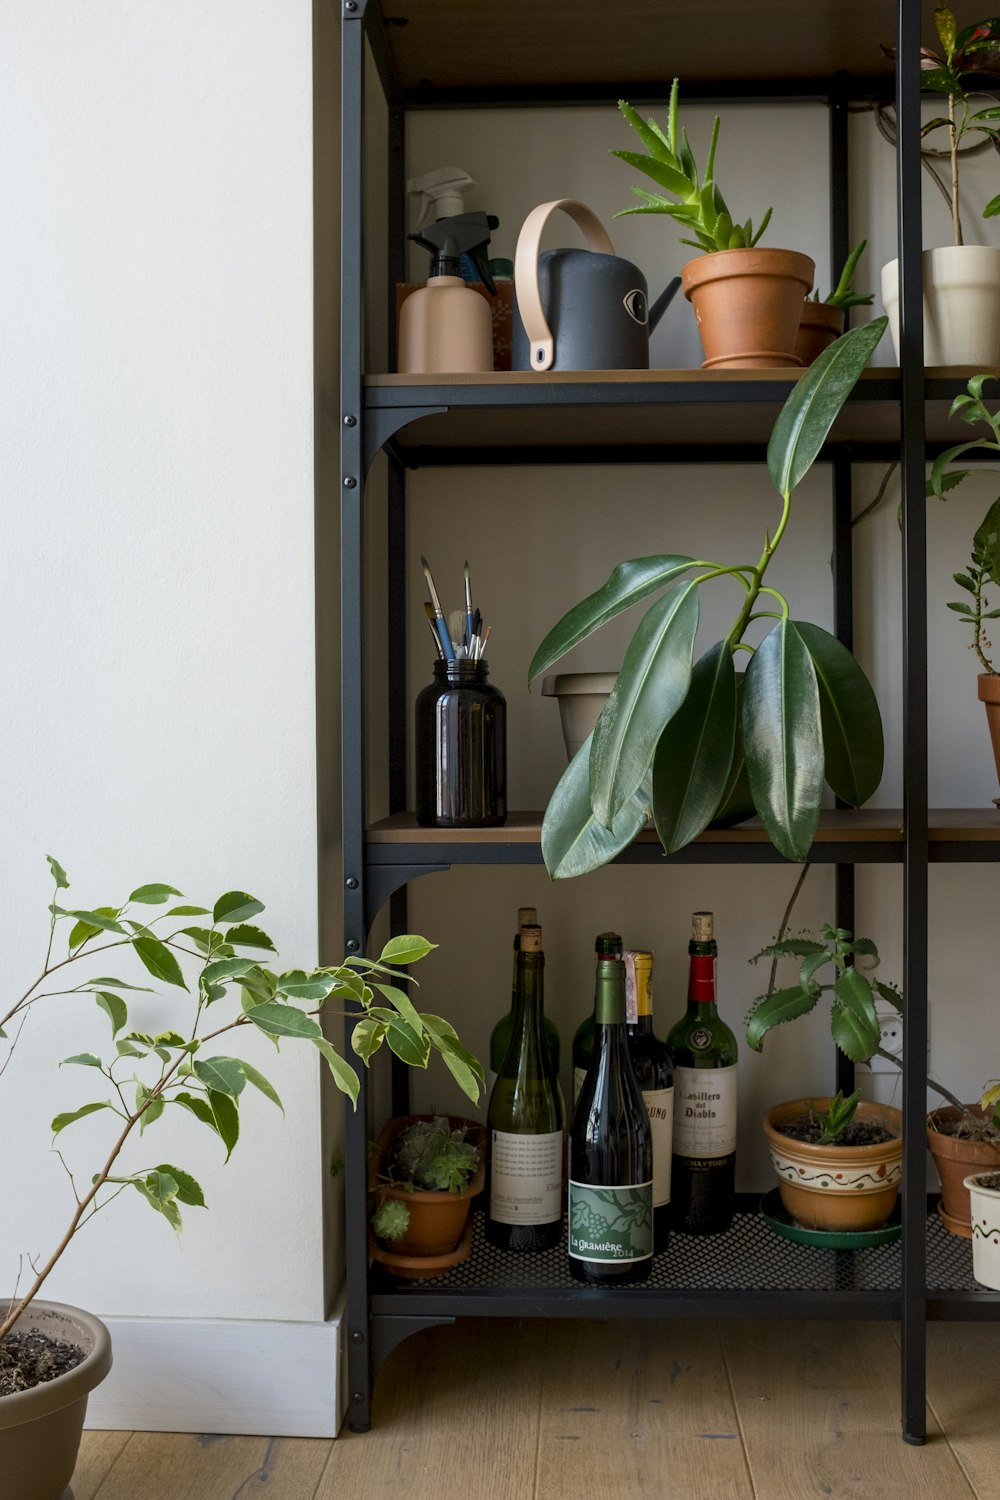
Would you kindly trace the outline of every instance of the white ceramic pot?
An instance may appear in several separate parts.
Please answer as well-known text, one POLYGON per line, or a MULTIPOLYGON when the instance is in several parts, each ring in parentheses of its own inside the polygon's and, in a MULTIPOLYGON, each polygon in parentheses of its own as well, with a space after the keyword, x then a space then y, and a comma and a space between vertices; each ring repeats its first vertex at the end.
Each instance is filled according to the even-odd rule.
POLYGON ((970 1191, 973 1256, 973 1274, 979 1283, 994 1290, 1000 1290, 1000 1189, 983 1186, 983 1180, 999 1175, 992 1172, 973 1174, 967 1177, 964 1184, 970 1191))
POLYGON ((568 759, 572 759, 594 728, 617 678, 617 673, 575 673, 553 675, 543 678, 542 695, 558 698, 562 727, 568 759))
MULTIPOLYGON (((1000 247, 965 245, 944 247, 923 251, 924 366, 973 366, 978 369, 1000 364, 1000 247)), ((898 364, 899 360, 898 305, 898 260, 891 261, 881 271, 882 301, 890 321, 890 331, 898 364)))

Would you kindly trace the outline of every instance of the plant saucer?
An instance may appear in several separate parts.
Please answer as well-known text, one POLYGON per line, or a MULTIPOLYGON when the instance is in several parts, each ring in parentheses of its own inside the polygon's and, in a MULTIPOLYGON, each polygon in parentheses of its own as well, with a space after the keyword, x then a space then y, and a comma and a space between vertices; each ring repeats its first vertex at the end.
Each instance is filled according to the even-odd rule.
POLYGON ((393 1275, 408 1279, 423 1279, 441 1276, 471 1256, 473 1233, 473 1224, 470 1216, 458 1245, 452 1251, 432 1256, 406 1256, 389 1251, 379 1244, 373 1235, 369 1234, 369 1252, 372 1259, 380 1263, 393 1275))
POLYGON ((869 1248, 893 1242, 902 1235, 898 1204, 885 1224, 875 1229, 860 1231, 830 1231, 807 1228, 799 1224, 791 1217, 781 1201, 780 1190, 776 1187, 761 1198, 759 1207, 764 1220, 775 1233, 788 1240, 809 1246, 836 1250, 869 1248))

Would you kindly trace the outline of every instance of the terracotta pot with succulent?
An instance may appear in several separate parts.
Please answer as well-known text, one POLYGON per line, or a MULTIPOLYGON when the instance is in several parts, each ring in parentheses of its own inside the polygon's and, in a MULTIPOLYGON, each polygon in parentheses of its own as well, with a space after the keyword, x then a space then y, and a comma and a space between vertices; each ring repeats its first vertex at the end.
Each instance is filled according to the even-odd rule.
MULTIPOLYGON (((931 172, 949 204, 953 245, 923 251, 924 360, 927 366, 1000 364, 1000 247, 965 244, 959 197, 959 161, 974 139, 994 148, 1000 140, 1000 104, 976 110, 963 80, 970 75, 1000 73, 1000 18, 992 18, 958 29, 952 9, 942 4, 934 12, 940 50, 921 49, 921 88, 947 97, 947 116, 937 116, 922 126, 923 137, 943 129, 947 132, 948 184, 931 172)), ((882 300, 890 319, 893 343, 899 360, 898 315, 898 260, 893 260, 882 269, 882 300)), ((1000 194, 984 208, 983 217, 1000 215, 1000 194)), ((895 58, 895 49, 882 47, 887 56, 895 58)))
MULTIPOLYGON (((985 705, 997 772, 1000 780, 1000 677, 989 653, 993 650, 984 622, 1000 618, 1000 608, 988 608, 985 593, 987 586, 1000 584, 1000 501, 999 497, 990 506, 982 522, 974 534, 970 561, 965 571, 953 575, 954 582, 970 597, 947 604, 973 632, 970 645, 983 669, 978 678, 978 697, 985 705)), ((950 412, 970 425, 983 423, 991 435, 978 437, 952 447, 938 457, 933 465, 927 493, 945 500, 953 489, 970 475, 984 471, 952 467, 966 453, 985 452, 1000 456, 1000 413, 991 413, 983 398, 983 388, 987 380, 996 378, 981 373, 968 382, 967 391, 954 399, 950 412)))
POLYGON ((886 326, 883 318, 843 335, 798 380, 778 417, 768 447, 768 470, 783 507, 757 562, 724 563, 665 553, 621 563, 602 586, 570 610, 541 642, 529 667, 529 682, 607 622, 654 593, 662 593, 640 620, 597 726, 566 769, 549 801, 542 828, 542 856, 553 879, 579 875, 608 863, 640 832, 650 806, 663 847, 670 854, 696 838, 711 822, 735 823, 757 811, 777 849, 791 861, 806 859, 817 826, 824 778, 843 801, 857 807, 870 797, 881 781, 884 740, 874 690, 848 650, 823 628, 794 618, 785 597, 764 580, 791 517, 793 492, 808 472, 886 326), (740 600, 731 631, 694 662, 702 586, 735 583, 740 600), (741 651, 750 659, 740 683, 734 659, 741 651))
POLYGON ((82 1227, 130 1187, 179 1234, 183 1207, 205 1207, 203 1190, 192 1174, 170 1162, 136 1165, 133 1154, 146 1132, 182 1110, 217 1136, 228 1160, 239 1138, 241 1100, 248 1085, 281 1110, 274 1085, 251 1062, 229 1055, 226 1042, 259 1033, 279 1044, 282 1039, 307 1042, 322 1056, 337 1088, 356 1103, 360 1083, 355 1069, 324 1035, 320 1017, 337 1004, 353 1016, 352 1049, 366 1063, 383 1042, 407 1063, 425 1067, 431 1050, 437 1051, 470 1099, 477 1099, 483 1069, 441 1017, 418 1012, 398 983, 398 968, 424 957, 434 945, 417 936, 395 937, 375 960, 349 957, 339 966, 274 972, 264 964, 275 945, 254 920, 264 905, 243 891, 228 891, 210 907, 187 904, 176 887, 160 883, 141 885, 124 901, 80 910, 60 906, 69 882, 59 862, 48 859, 55 883, 45 961, 38 977, 0 1019, 4 1071, 35 1006, 65 994, 78 1005, 89 995, 110 1034, 108 1046, 61 1060, 102 1080, 96 1090, 74 1095, 51 1123, 55 1138, 98 1112, 109 1120, 108 1140, 82 1176, 69 1172, 73 1203, 61 1240, 44 1260, 31 1260, 31 1284, 0 1307, 0 1464, 4 1493, 21 1500, 58 1500, 72 1477, 88 1396, 111 1368, 110 1342, 102 1323, 79 1310, 38 1301, 38 1294, 82 1227), (105 955, 115 952, 138 960, 140 975, 191 994, 191 1014, 180 1030, 176 1000, 170 1001, 171 1028, 154 1034, 130 1027, 129 1008, 138 1001, 148 1015, 150 986, 105 975, 77 979, 76 965, 94 960, 100 972, 111 965, 105 955), (56 950, 65 934, 65 956, 56 950), (150 917, 153 906, 169 909, 150 917))
POLYGON ((703 179, 700 175, 685 131, 678 132, 678 83, 675 78, 670 93, 666 132, 653 120, 646 121, 624 100, 618 106, 648 154, 618 149, 612 153, 653 179, 669 196, 632 187, 641 204, 619 214, 668 214, 693 235, 680 241, 704 253, 681 268, 683 291, 694 307, 705 355, 703 368, 797 366, 800 362, 794 352, 802 301, 813 285, 814 261, 799 252, 757 247, 772 214, 768 208, 755 231, 751 219, 740 225, 733 220, 714 175, 720 119, 716 116, 703 179))
POLYGON ((795 348, 796 355, 803 366, 810 365, 844 331, 847 311, 851 307, 872 305, 875 293, 858 293, 853 290, 853 279, 859 261, 868 243, 863 239, 851 252, 844 265, 836 287, 825 299, 820 300, 818 291, 806 298, 801 313, 795 348))
POLYGON ((485 1171, 485 1130, 478 1122, 446 1116, 410 1116, 391 1119, 381 1133, 371 1167, 372 1218, 371 1255, 395 1275, 411 1278, 437 1276, 469 1257, 471 1249, 469 1214, 473 1198, 483 1190, 485 1171))

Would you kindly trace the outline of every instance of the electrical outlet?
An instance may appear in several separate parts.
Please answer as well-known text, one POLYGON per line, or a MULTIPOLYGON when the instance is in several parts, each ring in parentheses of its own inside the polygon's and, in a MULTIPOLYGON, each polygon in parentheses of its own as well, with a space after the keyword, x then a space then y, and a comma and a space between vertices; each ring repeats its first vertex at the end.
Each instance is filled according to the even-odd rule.
MULTIPOLYGON (((894 1007, 877 1005, 876 1009, 879 1017, 881 1030, 880 1047, 902 1061, 903 1043, 903 1017, 894 1007)), ((899 1072, 896 1064, 881 1056, 873 1056, 868 1063, 869 1070, 874 1073, 892 1073, 899 1072)))

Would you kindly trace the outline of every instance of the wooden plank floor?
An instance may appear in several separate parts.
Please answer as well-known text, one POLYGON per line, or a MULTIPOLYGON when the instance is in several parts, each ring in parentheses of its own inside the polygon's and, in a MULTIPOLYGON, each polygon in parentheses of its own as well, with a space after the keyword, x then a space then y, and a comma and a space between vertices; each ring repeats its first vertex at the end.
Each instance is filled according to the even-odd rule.
POLYGON ((1000 1424, 994 1375, 1000 1355, 1000 1325, 932 1325, 929 1330, 928 1443, 919 1449, 902 1443, 898 1421, 898 1335, 890 1324, 524 1321, 497 1319, 426 1330, 394 1351, 376 1384, 373 1431, 329 1441, 195 1435, 86 1433, 71 1500, 399 1500, 653 1500, 868 1500, 994 1500, 1000 1486, 1000 1424))

